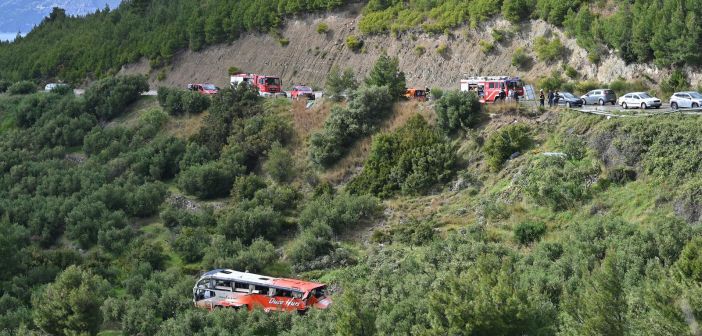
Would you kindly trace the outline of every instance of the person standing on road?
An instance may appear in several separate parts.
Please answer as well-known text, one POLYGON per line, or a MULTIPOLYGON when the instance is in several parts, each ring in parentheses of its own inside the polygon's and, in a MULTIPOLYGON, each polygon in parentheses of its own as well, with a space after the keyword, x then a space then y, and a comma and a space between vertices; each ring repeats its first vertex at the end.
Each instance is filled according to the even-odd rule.
POLYGON ((559 92, 557 89, 554 94, 554 106, 557 107, 558 107, 559 101, 560 99, 559 92))
POLYGON ((543 107, 544 107, 545 97, 543 89, 540 90, 539 98, 540 106, 543 107))
POLYGON ((549 90, 548 95, 548 103, 549 107, 553 107, 554 95, 553 91, 549 90))

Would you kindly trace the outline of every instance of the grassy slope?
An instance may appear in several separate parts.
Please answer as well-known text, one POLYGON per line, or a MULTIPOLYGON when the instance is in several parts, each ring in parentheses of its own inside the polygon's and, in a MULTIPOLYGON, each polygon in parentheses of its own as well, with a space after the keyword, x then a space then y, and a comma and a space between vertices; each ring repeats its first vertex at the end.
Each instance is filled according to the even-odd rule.
MULTIPOLYGON (((408 218, 433 218, 439 225, 442 236, 478 222, 485 223, 489 240, 502 243, 517 250, 529 251, 529 247, 522 247, 517 244, 512 233, 515 225, 525 221, 540 221, 546 223, 548 230, 545 240, 558 239, 563 229, 571 223, 581 222, 595 215, 606 213, 620 217, 632 223, 647 223, 654 217, 673 215, 672 205, 656 202, 671 190, 658 180, 644 176, 625 185, 612 185, 594 194, 592 198, 569 210, 558 212, 534 204, 519 197, 512 178, 522 170, 529 157, 545 152, 558 150, 558 139, 564 134, 572 132, 586 136, 600 129, 608 122, 604 118, 592 116, 584 117, 573 112, 551 112, 535 117, 526 117, 508 110, 492 110, 492 117, 478 128, 454 140, 459 149, 462 165, 458 176, 470 182, 461 191, 451 191, 449 186, 442 186, 432 195, 413 197, 399 197, 383 202, 387 208, 385 221, 376 224, 375 230, 381 230, 393 225, 400 225, 408 218), (499 128, 515 122, 522 122, 533 126, 536 144, 531 150, 506 164, 500 172, 491 172, 483 160, 479 139, 485 139, 499 128)), ((291 104, 281 100, 266 101, 266 108, 290 115, 296 132, 293 147, 297 164, 308 167, 306 139, 314 131, 321 127, 330 107, 328 103, 320 103, 309 110, 296 103, 291 104)), ((168 267, 198 269, 198 265, 186 265, 170 248, 169 243, 175 236, 157 216, 134 223, 152 240, 162 242, 169 256, 168 267)), ((322 177, 341 186, 364 162, 370 143, 370 137, 355 145, 366 150, 353 149, 347 158, 330 170, 322 173, 322 177)), ((429 105, 422 103, 402 103, 395 108, 394 115, 380 129, 390 131, 400 126, 412 113, 420 113, 431 119, 433 115, 429 105)), ((169 122, 162 132, 186 138, 196 132, 203 115, 187 117, 169 117, 169 122)), ((371 231, 366 227, 344 236, 342 244, 358 256, 364 256, 371 231)), ((130 109, 129 113, 112 123, 129 126, 134 125, 139 116, 148 110, 160 108, 153 97, 144 97, 130 109)), ((335 279, 338 270, 319 270, 305 273, 300 276, 331 281, 335 279)), ((225 209, 231 200, 227 198, 215 201, 225 209)), ((171 183, 171 193, 183 194, 171 183)), ((119 335, 119 332, 105 331, 101 335, 119 335)), ((285 246, 287 241, 283 238, 277 245, 285 246)), ((608 167, 602 167, 604 175, 608 167)))

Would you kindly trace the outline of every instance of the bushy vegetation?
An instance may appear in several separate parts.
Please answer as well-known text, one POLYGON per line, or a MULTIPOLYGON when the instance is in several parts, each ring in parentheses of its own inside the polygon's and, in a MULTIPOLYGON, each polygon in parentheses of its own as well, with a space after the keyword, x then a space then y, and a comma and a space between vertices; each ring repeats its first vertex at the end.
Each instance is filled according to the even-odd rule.
POLYGON ((554 62, 558 60, 563 58, 566 50, 559 38, 554 38, 550 40, 543 37, 538 37, 534 43, 534 50, 539 60, 549 63, 554 62))
POLYGON ((528 68, 532 61, 531 57, 527 54, 523 48, 517 48, 514 52, 512 56, 512 59, 511 64, 516 67, 520 69, 524 69, 528 68))
POLYGON ((533 141, 530 134, 531 130, 526 124, 512 124, 502 128, 493 134, 487 139, 483 148, 488 165, 494 170, 499 170, 502 166, 513 154, 524 151, 532 145, 533 141))
POLYGON ((480 119, 481 106, 478 97, 472 92, 469 93, 456 91, 449 91, 441 96, 437 101, 434 107, 438 120, 437 123, 439 128, 447 134, 451 134, 459 130, 464 130, 473 127, 480 119))
POLYGON ((221 2, 215 1, 195 2, 184 0, 171 1, 159 0, 155 1, 130 1, 113 10, 106 8, 84 18, 66 15, 63 9, 56 8, 31 34, 10 44, 4 42, 0 47, 0 78, 15 80, 31 78, 56 78, 75 83, 80 82, 88 77, 100 78, 118 71, 122 65, 137 61, 142 57, 148 58, 152 67, 157 68, 169 62, 179 49, 199 50, 208 45, 232 41, 244 33, 252 31, 267 32, 277 30, 286 15, 334 8, 343 4, 342 0, 327 0, 241 1, 221 2))
POLYGON ((196 92, 166 87, 165 86, 158 89, 158 97, 159 105, 170 115, 196 114, 200 113, 208 108, 210 103, 210 98, 196 92))
POLYGON ((438 183, 446 182, 452 175, 454 170, 453 166, 456 161, 455 150, 448 140, 433 127, 429 125, 420 115, 413 117, 401 128, 395 132, 382 134, 374 138, 370 154, 361 174, 352 181, 349 187, 354 193, 369 193, 383 197, 387 197, 399 192, 410 195, 425 192, 438 183))
POLYGON ((390 113, 394 99, 387 86, 380 87, 372 86, 364 86, 353 92, 347 108, 337 106, 333 107, 330 115, 325 122, 324 128, 321 132, 313 134, 310 139, 310 158, 316 164, 327 167, 337 162, 346 152, 349 148, 359 137, 369 135, 377 129, 379 123, 390 113))
POLYGON ((393 99, 399 99, 405 92, 406 87, 405 74, 399 67, 399 57, 391 57, 384 53, 383 53, 375 63, 368 76, 365 81, 366 85, 382 87, 383 86, 387 86, 390 94, 393 99))
POLYGON ((3 92, 6 90, 9 94, 14 95, 20 95, 29 94, 33 93, 37 91, 37 85, 30 81, 20 81, 13 84, 7 87, 3 92))
POLYGON ((342 71, 336 66, 334 66, 327 75, 325 86, 325 93, 334 99, 338 99, 349 94, 358 87, 358 83, 356 79, 353 71, 351 68, 347 68, 342 71))
POLYGON ((352 35, 347 37, 345 43, 348 48, 354 52, 356 52, 360 51, 364 44, 363 40, 358 37, 354 35, 352 35))
POLYGON ((145 76, 134 75, 136 76, 111 77, 100 80, 87 89, 85 93, 86 106, 97 117, 102 120, 109 120, 120 116, 125 110, 127 106, 135 101, 140 97, 141 93, 148 91, 149 86, 145 76))
POLYGON ((573 206, 586 199, 590 196, 593 185, 599 174, 599 168, 589 160, 569 160, 560 156, 544 156, 531 160, 524 174, 523 187, 525 192, 533 202, 543 206, 548 206, 555 210, 562 210, 573 206))
POLYGON ((515 237, 520 244, 525 245, 529 244, 541 238, 546 232, 546 227, 544 223, 540 222, 523 222, 516 225, 514 229, 514 233, 515 237))

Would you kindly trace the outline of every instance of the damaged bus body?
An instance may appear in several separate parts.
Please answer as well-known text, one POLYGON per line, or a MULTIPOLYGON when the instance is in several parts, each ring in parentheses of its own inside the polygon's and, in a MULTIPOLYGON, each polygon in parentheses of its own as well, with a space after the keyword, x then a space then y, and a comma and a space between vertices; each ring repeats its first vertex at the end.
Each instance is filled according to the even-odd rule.
POLYGON ((326 285, 319 283, 283 278, 276 278, 245 272, 241 272, 228 269, 216 269, 203 274, 193 289, 193 300, 197 307, 209 309, 224 308, 244 308, 251 310, 258 307, 267 311, 297 311, 303 313, 312 307, 325 310, 332 303, 327 294, 326 285))

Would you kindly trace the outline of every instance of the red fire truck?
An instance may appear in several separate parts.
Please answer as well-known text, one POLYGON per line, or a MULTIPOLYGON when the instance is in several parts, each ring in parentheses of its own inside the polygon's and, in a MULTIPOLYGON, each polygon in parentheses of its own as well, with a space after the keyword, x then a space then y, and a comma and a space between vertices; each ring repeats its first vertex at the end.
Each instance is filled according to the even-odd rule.
POLYGON ((286 93, 282 89, 282 82, 279 77, 263 75, 240 73, 230 76, 230 84, 234 87, 242 83, 246 83, 255 87, 258 89, 260 95, 266 97, 286 97, 286 93))
POLYGON ((504 97, 511 97, 514 91, 518 97, 524 97, 524 85, 519 77, 501 76, 471 76, 461 80, 460 90, 465 92, 472 91, 477 93, 483 103, 488 102, 500 101, 500 92, 504 90, 504 97))
POLYGON ((243 308, 250 310, 260 307, 266 311, 293 311, 304 312, 311 308, 326 309, 332 303, 327 294, 326 285, 319 283, 283 278, 276 278, 245 272, 241 272, 228 269, 216 269, 202 274, 193 289, 193 300, 197 307, 209 309, 224 308, 243 308))

